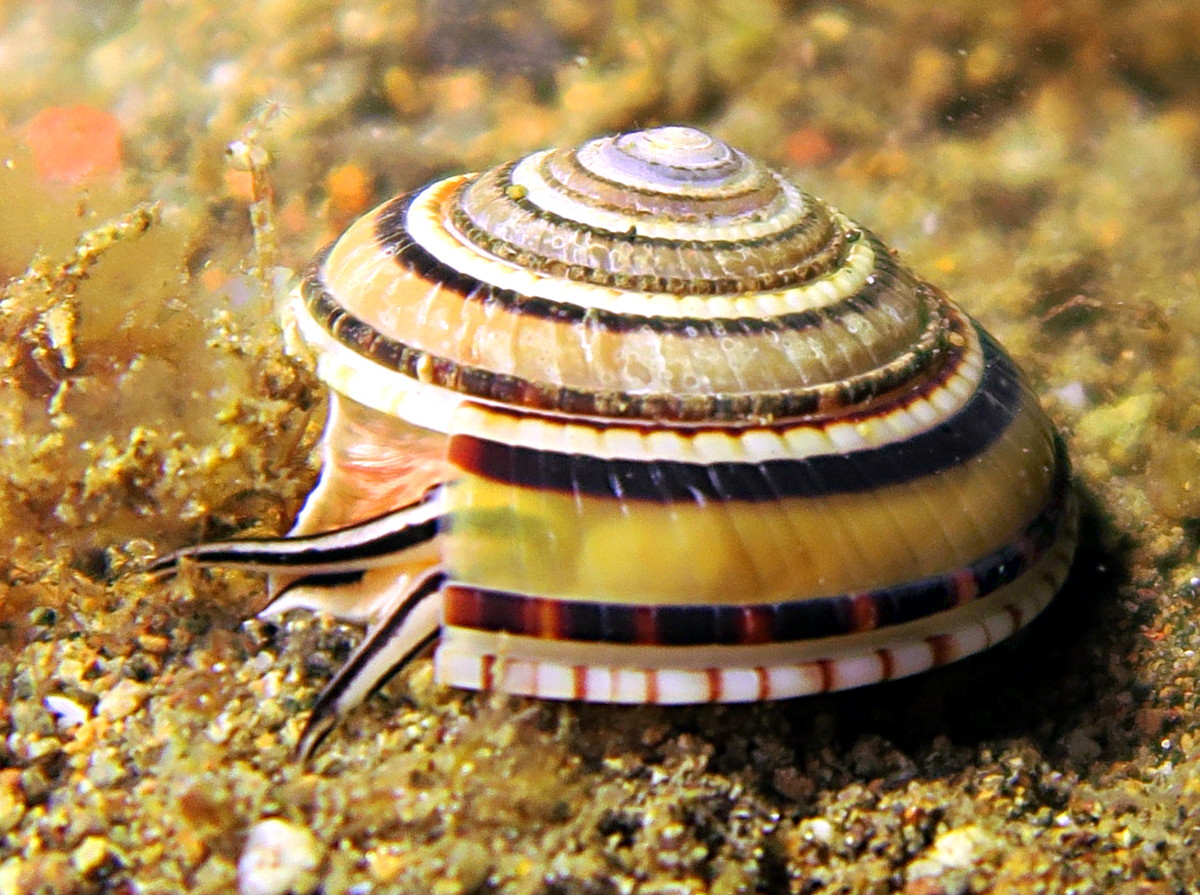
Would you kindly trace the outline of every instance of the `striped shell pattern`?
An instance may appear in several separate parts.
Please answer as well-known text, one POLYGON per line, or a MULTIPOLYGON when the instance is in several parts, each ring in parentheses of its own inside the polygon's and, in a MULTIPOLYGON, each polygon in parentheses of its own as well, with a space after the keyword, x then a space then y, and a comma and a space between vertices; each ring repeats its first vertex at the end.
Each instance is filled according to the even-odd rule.
POLYGON ((204 543, 168 558, 270 571, 276 613, 300 606, 367 623, 367 636, 318 700, 304 742, 311 749, 338 717, 432 642, 437 680, 460 687, 599 702, 680 703, 774 699, 853 687, 919 672, 989 647, 1033 618, 1061 586, 1074 548, 1075 514, 1064 447, 1013 363, 992 338, 934 287, 909 273, 874 235, 775 171, 707 134, 688 127, 660 127, 538 153, 477 175, 456 176, 390 200, 362 218, 312 262, 288 307, 291 328, 313 354, 331 396, 320 481, 286 539, 204 543))

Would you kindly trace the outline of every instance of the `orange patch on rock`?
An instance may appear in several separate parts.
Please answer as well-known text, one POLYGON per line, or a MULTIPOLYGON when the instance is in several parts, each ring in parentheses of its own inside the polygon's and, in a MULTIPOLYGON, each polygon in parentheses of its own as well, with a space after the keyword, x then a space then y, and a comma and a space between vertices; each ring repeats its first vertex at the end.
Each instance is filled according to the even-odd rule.
POLYGON ((45 108, 34 116, 25 129, 25 142, 32 152, 39 177, 46 182, 77 183, 99 176, 119 171, 122 163, 120 126, 116 118, 108 112, 83 104, 71 106, 45 108))
POLYGON ((785 140, 785 153, 791 163, 798 166, 815 166, 827 161, 834 155, 834 147, 823 131, 812 127, 802 127, 791 133, 785 140))
POLYGON ((326 186, 333 211, 341 215, 352 216, 361 213, 371 201, 373 196, 373 187, 370 178, 365 170, 358 165, 351 163, 334 169, 326 176, 326 186))

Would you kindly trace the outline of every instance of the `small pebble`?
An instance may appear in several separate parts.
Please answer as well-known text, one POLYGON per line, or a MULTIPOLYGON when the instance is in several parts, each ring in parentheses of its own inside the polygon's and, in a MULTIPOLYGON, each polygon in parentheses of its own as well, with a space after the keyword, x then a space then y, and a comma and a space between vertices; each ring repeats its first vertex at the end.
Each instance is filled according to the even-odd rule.
POLYGON ((410 862, 403 855, 391 849, 378 848, 366 853, 367 865, 373 879, 384 884, 392 883, 397 879, 410 862))
POLYGON ((21 785, 21 771, 11 768, 0 771, 0 834, 10 832, 20 821, 26 812, 26 799, 24 791, 21 785))
POLYGON ((158 655, 166 652, 170 645, 169 638, 160 635, 144 633, 138 635, 136 639, 140 647, 148 652, 158 655))
POLYGON ((87 778, 95 786, 103 788, 114 784, 122 779, 128 774, 128 770, 123 761, 120 754, 114 747, 101 747, 92 751, 88 763, 87 778))
POLYGON ((1078 380, 1073 380, 1053 391, 1055 395, 1065 406, 1075 410, 1083 410, 1089 405, 1090 401, 1084 384, 1078 380))
POLYGON ((309 830, 278 818, 267 818, 256 823, 250 830, 237 866, 238 888, 240 895, 283 895, 289 891, 298 894, 312 892, 318 880, 313 872, 321 860, 321 846, 309 830))
POLYGON ((102 837, 93 835, 85 838, 71 854, 71 864, 78 873, 85 876, 92 873, 105 863, 110 854, 110 849, 107 841, 102 837))
POLYGON ((13 855, 0 863, 0 895, 21 895, 23 888, 22 883, 25 867, 25 863, 20 857, 13 855))
POLYGON ((810 820, 804 825, 805 837, 816 843, 827 847, 832 845, 835 833, 833 825, 826 818, 818 817, 810 820))
POLYGON ((907 871, 908 891, 927 891, 926 887, 918 883, 928 879, 938 882, 938 890, 953 895, 962 895, 969 887, 969 872, 984 860, 990 844, 989 835, 978 826, 972 825, 948 831, 937 837, 925 853, 909 864, 907 871))
POLYGON ((122 679, 100 699, 96 707, 96 715, 111 720, 117 720, 125 717, 137 710, 147 697, 147 687, 130 679, 122 679))
POLYGON ((86 721, 89 714, 88 709, 68 697, 57 694, 46 696, 43 702, 45 706, 56 718, 57 724, 60 729, 68 729, 79 725, 86 721))

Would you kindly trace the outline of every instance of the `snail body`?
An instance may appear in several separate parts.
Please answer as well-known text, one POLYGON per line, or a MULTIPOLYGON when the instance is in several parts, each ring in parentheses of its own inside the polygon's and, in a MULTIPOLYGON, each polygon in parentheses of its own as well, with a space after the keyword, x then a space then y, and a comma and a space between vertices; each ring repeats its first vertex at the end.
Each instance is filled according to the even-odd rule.
POLYGON ((331 394, 320 481, 286 539, 201 544, 168 558, 267 570, 276 577, 275 613, 300 605, 368 623, 368 635, 319 700, 305 739, 310 749, 338 716, 435 640, 435 676, 451 686, 600 702, 665 703, 765 700, 854 687, 918 672, 987 648, 1031 620, 1061 587, 1075 546, 1075 512, 1064 446, 1017 369, 997 343, 939 290, 903 268, 878 238, 780 174, 697 129, 664 127, 593 140, 573 149, 541 152, 477 175, 453 177, 388 201, 359 220, 312 262, 287 310, 331 394))

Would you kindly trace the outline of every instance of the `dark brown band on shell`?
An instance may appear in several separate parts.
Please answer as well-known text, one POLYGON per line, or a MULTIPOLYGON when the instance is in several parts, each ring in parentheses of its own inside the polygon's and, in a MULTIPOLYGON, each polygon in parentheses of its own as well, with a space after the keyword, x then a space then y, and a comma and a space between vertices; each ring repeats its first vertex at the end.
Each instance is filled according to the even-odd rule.
MULTIPOLYGON (((655 459, 618 459, 569 454, 501 443, 461 434, 451 437, 448 459, 463 470, 493 481, 545 490, 624 500, 677 501, 771 501, 795 497, 813 498, 845 493, 859 493, 931 476, 978 456, 1004 435, 1022 403, 1024 384, 1009 358, 990 337, 981 331, 985 369, 979 389, 958 413, 935 426, 900 443, 851 452, 749 463, 725 462, 702 464, 655 459)), ((886 415, 942 386, 939 377, 872 410, 872 414, 886 415)), ((672 436, 685 441, 699 433, 681 428, 672 436)))
POLYGON ((768 236, 741 240, 682 240, 640 235, 634 222, 626 233, 602 230, 563 218, 513 194, 511 178, 513 165, 506 164, 462 185, 451 200, 449 213, 451 222, 464 238, 483 251, 540 274, 620 289, 704 295, 783 289, 799 285, 832 270, 843 261, 847 235, 836 224, 825 205, 812 199, 803 217, 793 225, 768 236))
POLYGON ((444 618, 447 625, 558 640, 669 646, 742 645, 799 641, 842 635, 912 622, 984 597, 1019 578, 1056 542, 1064 525, 1069 485, 1069 464, 1061 438, 1055 438, 1056 469, 1049 502, 1017 538, 991 554, 952 572, 859 593, 759 605, 640 605, 562 601, 452 584, 445 591, 444 618))
POLYGON ((391 199, 377 214, 375 229, 377 242, 404 272, 418 276, 467 300, 497 305, 512 312, 548 319, 578 323, 613 332, 625 332, 646 328, 656 332, 690 336, 750 335, 783 330, 797 331, 834 322, 844 314, 859 313, 877 306, 883 298, 901 287, 912 288, 913 278, 897 264, 885 246, 872 234, 856 231, 852 239, 867 238, 876 252, 877 264, 872 277, 862 291, 839 302, 831 307, 769 317, 707 318, 650 316, 623 314, 525 295, 484 283, 439 261, 411 238, 404 221, 415 192, 391 199))
MULTIPOLYGON (((475 397, 515 406, 593 416, 673 422, 758 422, 826 414, 870 401, 935 374, 937 366, 946 363, 954 354, 955 333, 961 340, 966 318, 948 315, 949 309, 931 287, 918 283, 912 287, 924 301, 920 317, 923 328, 920 338, 901 355, 856 376, 788 391, 686 395, 585 390, 526 380, 438 357, 384 335, 346 310, 325 286, 322 271, 326 249, 309 264, 300 286, 312 317, 342 344, 385 367, 423 382, 475 397)), ((686 319, 684 333, 754 336, 759 324, 739 318, 719 320, 686 319)), ((449 289, 462 288, 471 296, 481 288, 476 282, 472 288, 459 274, 439 268, 449 289)), ((817 324, 820 312, 769 318, 781 327, 790 317, 800 329, 817 324)), ((672 318, 640 318, 650 327, 657 321, 672 330, 679 324, 672 318)), ((530 308, 548 310, 552 303, 526 298, 530 308)), ((886 280, 897 267, 882 267, 879 280, 886 280)), ((506 299, 515 304, 523 299, 510 293, 506 299)), ((557 305, 559 311, 572 306, 557 305)))

